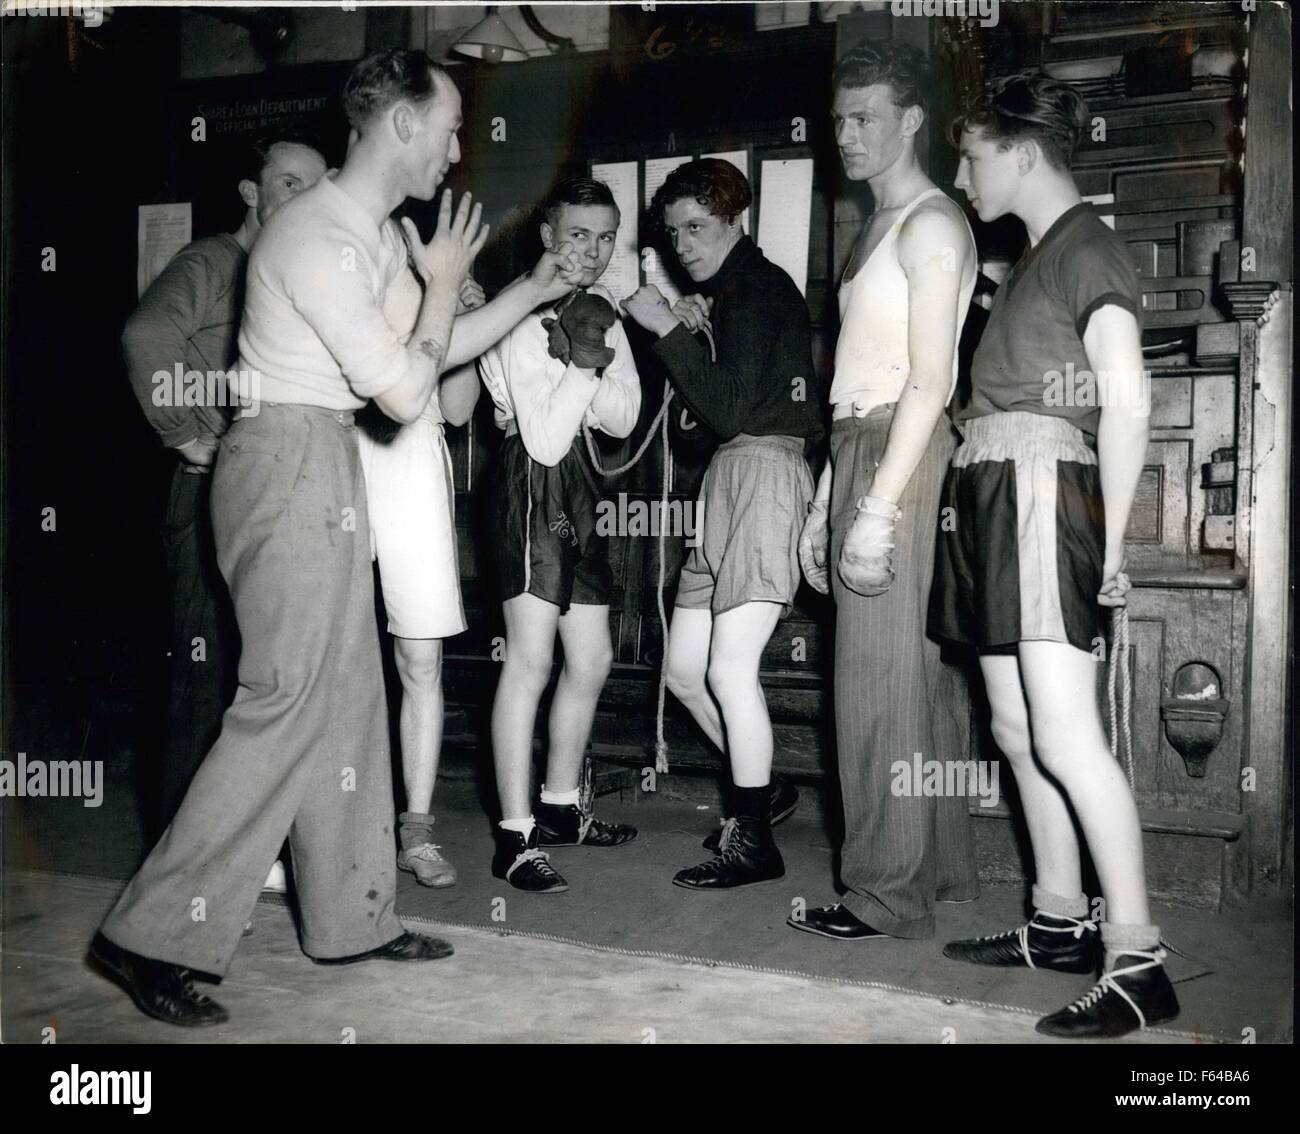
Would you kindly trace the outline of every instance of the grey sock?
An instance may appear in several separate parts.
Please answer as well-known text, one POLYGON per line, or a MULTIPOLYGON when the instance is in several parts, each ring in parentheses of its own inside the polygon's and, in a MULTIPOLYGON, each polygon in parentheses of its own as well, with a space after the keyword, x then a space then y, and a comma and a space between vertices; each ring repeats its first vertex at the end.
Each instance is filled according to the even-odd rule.
POLYGON ((1087 897, 1081 893, 1076 897, 1066 897, 1046 890, 1036 884, 1032 888, 1032 903, 1037 910, 1055 917, 1061 918, 1088 919, 1088 904, 1087 897))
POLYGON ((1105 950, 1105 970, 1115 967, 1116 959, 1122 954, 1135 951, 1150 952, 1159 947, 1160 939, 1160 930, 1158 926, 1150 925, 1126 925, 1104 922, 1101 926, 1101 935, 1105 950))
POLYGON ((402 849, 407 851, 433 841, 433 833, 434 815, 425 813, 407 812, 399 815, 399 836, 402 849))

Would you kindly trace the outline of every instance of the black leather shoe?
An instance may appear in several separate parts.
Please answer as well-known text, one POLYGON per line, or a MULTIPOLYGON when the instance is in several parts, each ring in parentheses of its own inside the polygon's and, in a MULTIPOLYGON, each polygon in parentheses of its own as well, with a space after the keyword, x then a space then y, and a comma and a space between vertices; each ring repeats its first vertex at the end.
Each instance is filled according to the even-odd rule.
POLYGON ((568 884, 550 864, 548 855, 539 849, 539 827, 535 826, 526 838, 522 833, 504 829, 498 826, 495 832, 497 849, 492 862, 492 872, 495 877, 508 881, 514 888, 533 893, 560 893, 568 890, 568 884))
POLYGON ((1066 1038, 1111 1038, 1177 1018, 1180 1009, 1173 987, 1163 967, 1166 951, 1158 948, 1150 951, 1128 951, 1117 956, 1115 966, 1085 995, 1059 1011, 1040 1020, 1035 1027, 1039 1033, 1066 1038))
POLYGON ((631 826, 605 822, 584 811, 577 805, 558 805, 539 802, 534 813, 540 846, 566 846, 579 845, 599 847, 612 847, 626 844, 636 837, 637 829, 631 826))
POLYGON ((1096 973, 1100 959, 1098 927, 1094 921, 1050 915, 1037 910, 1029 923, 1014 930, 991 936, 956 941, 946 945, 943 951, 946 957, 978 964, 1005 967, 1025 967, 1075 973, 1096 973))
POLYGON ((229 1013, 217 1002, 195 990, 189 970, 173 964, 149 959, 118 946, 98 932, 91 944, 89 952, 93 961, 127 991, 138 1008, 148 1016, 178 1026, 187 1027, 210 1026, 227 1022, 229 1013))
POLYGON ((372 960, 407 961, 425 961, 444 958, 453 955, 454 949, 451 944, 441 939, 405 932, 386 944, 364 952, 340 957, 324 958, 310 957, 314 963, 328 966, 352 964, 372 960))
POLYGON ((717 855, 708 862, 680 871, 673 879, 674 884, 696 890, 715 890, 780 879, 785 873, 783 859, 771 836, 769 825, 758 819, 740 817, 727 820, 721 833, 721 846, 717 855))
MULTIPOLYGON (((773 827, 788 818, 797 810, 800 797, 798 791, 790 781, 779 775, 773 773, 770 786, 771 790, 770 800, 771 816, 770 822, 773 827)), ((721 828, 705 838, 702 845, 705 849, 716 852, 720 848, 721 828)))
POLYGON ((888 936, 860 920, 840 902, 831 905, 807 910, 803 918, 799 920, 793 916, 787 919, 787 924, 795 929, 839 940, 866 940, 888 936))

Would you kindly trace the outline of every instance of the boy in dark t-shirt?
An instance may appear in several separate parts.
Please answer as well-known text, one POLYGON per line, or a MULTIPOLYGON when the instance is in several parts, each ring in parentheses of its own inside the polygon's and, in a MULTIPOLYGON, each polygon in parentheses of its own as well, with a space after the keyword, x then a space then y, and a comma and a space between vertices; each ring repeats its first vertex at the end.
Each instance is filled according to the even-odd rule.
POLYGON ((1099 606, 1122 607, 1129 584, 1123 573, 1124 532, 1147 448, 1148 414, 1139 320, 1141 294, 1124 245, 1083 202, 1069 171, 1070 156, 1087 116, 1082 98, 1066 85, 1040 76, 1018 76, 1000 81, 953 125, 961 153, 957 180, 983 221, 1012 213, 1025 222, 1031 247, 999 290, 972 367, 972 398, 960 416, 965 441, 955 454, 940 503, 955 520, 941 531, 931 603, 931 632, 977 648, 992 710, 992 733, 1014 771, 1034 854, 1033 916, 1028 924, 1002 934, 951 943, 944 954, 978 964, 1094 972, 1099 942, 1104 948, 1104 973, 1090 992, 1037 1024, 1040 1032, 1069 1037, 1115 1036, 1176 1017, 1179 1010, 1147 903, 1140 815, 1123 773, 1110 752, 1096 697, 1095 641, 1102 640, 1099 606), (1102 884, 1107 919, 1100 926, 1088 917, 1075 815, 1102 884))

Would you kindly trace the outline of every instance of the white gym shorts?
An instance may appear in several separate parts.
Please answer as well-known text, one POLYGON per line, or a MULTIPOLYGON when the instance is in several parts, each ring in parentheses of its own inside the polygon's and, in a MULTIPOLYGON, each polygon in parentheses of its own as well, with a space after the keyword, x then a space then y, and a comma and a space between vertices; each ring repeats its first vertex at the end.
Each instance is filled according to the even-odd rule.
POLYGON ((358 429, 361 461, 366 480, 372 556, 377 559, 389 633, 405 638, 447 638, 467 629, 461 593, 454 521, 454 488, 452 468, 442 426, 424 417, 397 430, 390 441, 376 441, 366 430, 358 429))

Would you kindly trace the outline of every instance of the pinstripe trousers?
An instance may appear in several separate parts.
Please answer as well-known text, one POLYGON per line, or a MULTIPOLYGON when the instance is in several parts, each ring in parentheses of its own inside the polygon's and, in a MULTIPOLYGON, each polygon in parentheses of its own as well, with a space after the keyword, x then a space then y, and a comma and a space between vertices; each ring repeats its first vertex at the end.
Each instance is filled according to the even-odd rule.
POLYGON ((967 900, 978 895, 978 881, 966 797, 941 795, 895 794, 893 765, 921 753, 923 760, 963 760, 961 723, 970 711, 962 672, 942 662, 939 645, 925 634, 934 563, 940 493, 957 438, 945 414, 899 502, 903 514, 896 527, 893 584, 884 594, 866 598, 844 587, 835 569, 845 535, 854 518, 856 500, 868 492, 879 461, 883 458, 895 406, 876 408, 865 417, 836 420, 832 429, 831 578, 837 609, 834 686, 838 758, 845 822, 841 867, 845 906, 859 919, 896 938, 924 938, 934 936, 934 899, 967 900))

